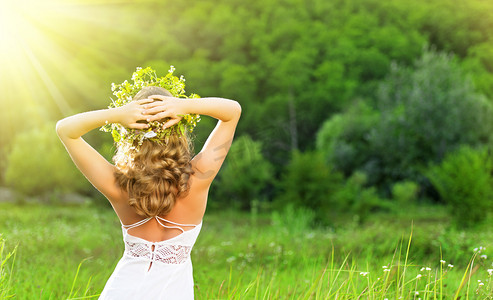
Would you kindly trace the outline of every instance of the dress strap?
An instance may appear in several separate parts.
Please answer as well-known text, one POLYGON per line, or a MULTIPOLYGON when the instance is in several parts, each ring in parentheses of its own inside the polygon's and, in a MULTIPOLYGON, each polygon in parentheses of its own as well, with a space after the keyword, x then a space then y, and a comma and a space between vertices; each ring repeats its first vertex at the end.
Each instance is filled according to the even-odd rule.
POLYGON ((153 218, 150 217, 145 219, 144 219, 129 225, 124 225, 122 222, 122 228, 126 229, 127 230, 134 228, 146 223, 147 222, 153 218))
POLYGON ((185 230, 178 226, 186 227, 195 227, 199 225, 195 224, 183 224, 174 222, 158 216, 154 216, 156 217, 150 217, 128 225, 124 225, 122 222, 122 227, 126 230, 128 230, 137 227, 146 223, 152 219, 155 218, 158 223, 163 227, 168 228, 178 229, 182 231, 183 232, 185 232, 185 230), (177 226, 170 226, 162 223, 161 221, 169 223, 177 226))
POLYGON ((199 225, 195 224, 183 224, 174 222, 158 216, 156 216, 156 221, 162 226, 166 228, 169 228, 178 229, 182 231, 183 234, 185 231, 183 228, 179 227, 180 226, 187 227, 195 227, 199 225), (161 221, 167 222, 178 226, 170 226, 163 224, 161 221))
POLYGON ((158 216, 156 216, 157 219, 176 225, 186 227, 195 227, 199 225, 200 224, 187 224, 177 223, 166 219, 158 216))

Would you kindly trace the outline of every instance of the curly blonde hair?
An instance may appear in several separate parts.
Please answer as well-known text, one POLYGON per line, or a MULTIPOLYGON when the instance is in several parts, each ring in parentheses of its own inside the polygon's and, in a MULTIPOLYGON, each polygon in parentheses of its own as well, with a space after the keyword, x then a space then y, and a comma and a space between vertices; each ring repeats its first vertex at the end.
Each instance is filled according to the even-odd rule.
MULTIPOLYGON (((183 135, 172 134, 164 138, 163 145, 145 139, 136 152, 135 146, 119 146, 113 160, 117 167, 115 173, 116 182, 120 187, 128 192, 130 205, 135 209, 138 214, 144 217, 164 216, 169 213, 175 204, 176 199, 186 195, 189 190, 189 178, 194 173, 191 165, 192 151, 191 139, 188 134, 183 135)), ((172 96, 165 88, 151 86, 142 89, 132 100, 144 99, 152 95, 172 96)))

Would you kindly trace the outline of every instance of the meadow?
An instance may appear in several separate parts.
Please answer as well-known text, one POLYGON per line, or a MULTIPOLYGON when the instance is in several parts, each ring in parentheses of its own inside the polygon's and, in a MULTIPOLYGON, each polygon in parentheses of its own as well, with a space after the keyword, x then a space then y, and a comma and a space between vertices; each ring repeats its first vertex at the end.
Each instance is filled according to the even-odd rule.
MULTIPOLYGON (((493 234, 487 224, 467 230, 459 230, 449 226, 449 219, 443 207, 426 206, 405 209, 406 213, 375 214, 362 224, 343 215, 329 227, 312 227, 313 213, 307 210, 286 208, 283 212, 250 214, 234 211, 213 211, 206 213, 202 231, 192 253, 194 269, 196 299, 457 299, 493 299, 492 262, 489 252, 493 247, 493 234)), ((9 299, 96 299, 122 254, 123 248, 119 221, 111 210, 90 204, 79 206, 2 204, 0 208, 1 256, 0 298, 9 299)))
MULTIPOLYGON (((239 101, 243 111, 229 154, 212 187, 203 229, 192 253, 197 299, 493 299, 493 134, 493 1, 407 0, 308 0, 304 1, 264 0, 237 1, 225 0, 177 1, 166 0, 112 1, 0 0, 0 87, 1 91, 0 128, 0 299, 96 299, 124 251, 119 221, 108 205, 101 205, 95 200, 83 205, 65 206, 62 195, 98 195, 77 169, 54 132, 56 121, 78 112, 105 108, 116 95, 110 87, 130 79, 137 67, 152 67, 160 77, 176 69, 175 76, 186 78, 186 94, 196 93, 204 97, 222 97, 239 101), (30 202, 22 204, 1 203, 14 200, 30 202)), ((110 161, 115 149, 111 136, 94 130, 83 137, 110 161)), ((205 114, 194 134, 195 151, 199 151, 217 122, 205 114)))

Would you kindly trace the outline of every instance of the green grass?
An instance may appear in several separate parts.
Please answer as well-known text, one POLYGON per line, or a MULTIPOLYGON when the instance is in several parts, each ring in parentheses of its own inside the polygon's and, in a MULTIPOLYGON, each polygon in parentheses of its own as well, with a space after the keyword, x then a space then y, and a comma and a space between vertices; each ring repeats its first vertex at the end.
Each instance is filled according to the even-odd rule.
MULTIPOLYGON (((456 294, 464 299, 492 299, 493 289, 488 270, 493 268, 489 252, 493 247, 493 233, 487 224, 467 231, 448 229, 447 214, 439 207, 425 207, 403 215, 373 215, 363 226, 351 221, 340 222, 332 228, 309 228, 312 217, 309 212, 292 210, 279 214, 251 215, 232 211, 207 213, 201 233, 192 253, 197 299, 399 299, 454 299, 456 294), (480 253, 473 248, 486 247, 480 253)), ((98 295, 122 254, 123 246, 119 221, 111 210, 91 206, 73 207, 25 205, 0 205, 0 232, 6 241, 5 248, 0 256, 2 277, 0 291, 1 296, 13 294, 20 299, 46 299, 89 298, 98 295), (17 246, 14 257, 5 256, 17 246)))
POLYGON ((12 298, 14 294, 10 293, 12 286, 12 282, 13 276, 11 276, 14 265, 15 257, 15 248, 11 251, 7 253, 5 251, 5 240, 0 236, 0 299, 5 299, 12 298))

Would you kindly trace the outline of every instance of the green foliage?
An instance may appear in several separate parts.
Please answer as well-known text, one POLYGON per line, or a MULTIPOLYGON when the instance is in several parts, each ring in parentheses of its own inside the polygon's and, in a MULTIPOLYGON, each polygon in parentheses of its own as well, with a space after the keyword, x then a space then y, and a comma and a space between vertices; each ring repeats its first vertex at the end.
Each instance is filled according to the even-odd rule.
POLYGON ((448 154, 440 164, 432 165, 425 173, 439 193, 441 197, 449 206, 453 217, 457 225, 462 226, 471 226, 483 221, 487 218, 489 212, 493 206, 493 178, 491 174, 493 166, 493 159, 486 149, 477 150, 466 146, 459 148, 456 152, 448 154))
POLYGON ((463 65, 473 79, 474 83, 478 90, 486 94, 490 99, 493 98, 493 41, 489 41, 471 47, 468 51, 468 56, 464 58, 463 65))
POLYGON ((318 150, 324 154, 328 162, 348 176, 356 170, 359 169, 366 171, 371 171, 373 161, 368 156, 368 152, 370 148, 369 139, 369 133, 376 125, 379 121, 380 117, 380 113, 372 108, 365 102, 359 101, 350 107, 346 112, 332 116, 332 117, 324 122, 317 134, 316 145, 318 150))
POLYGON ((393 200, 402 205, 409 205, 414 204, 417 199, 420 188, 416 182, 410 181, 403 181, 395 183, 392 187, 392 194, 393 200))
POLYGON ((342 175, 334 170, 326 164, 322 153, 318 152, 310 152, 293 152, 292 159, 286 167, 278 184, 280 193, 275 200, 275 204, 279 207, 284 207, 288 204, 292 204, 296 208, 303 207, 311 209, 316 212, 318 219, 326 219, 326 214, 331 208, 331 196, 340 186, 342 179, 342 175))
POLYGON ((292 203, 288 203, 282 210, 273 212, 271 217, 273 226, 277 227, 290 234, 297 235, 301 235, 311 230, 313 227, 316 215, 314 210, 304 207, 295 207, 292 203))
POLYGON ((234 140, 231 147, 224 165, 221 170, 218 180, 214 181, 212 190, 217 190, 217 203, 210 203, 214 205, 220 204, 245 209, 249 208, 252 202, 262 200, 262 193, 266 186, 272 181, 273 171, 272 165, 262 156, 262 146, 261 142, 252 140, 247 134, 234 140))
POLYGON ((349 214, 362 223, 373 212, 380 210, 387 210, 389 206, 387 202, 379 197, 375 188, 367 188, 367 175, 362 172, 356 172, 345 182, 341 173, 336 171, 327 164, 322 153, 318 151, 308 151, 303 153, 294 152, 292 159, 284 171, 278 184, 280 193, 275 200, 275 206, 283 209, 287 208, 300 209, 308 208, 315 212, 315 220, 323 224, 330 224, 332 218, 338 214, 349 214))
POLYGON ((375 212, 389 209, 389 203, 379 197, 375 187, 366 188, 365 186, 367 182, 367 175, 362 172, 355 172, 344 183, 331 197, 332 211, 337 213, 342 212, 351 214, 358 222, 363 222, 368 218, 370 214, 375 212))
POLYGON ((15 138, 10 152, 7 159, 7 166, 5 175, 6 183, 25 195, 37 195, 59 191, 84 191, 88 186, 88 182, 80 172, 76 169, 56 135, 54 124, 49 123, 42 126, 20 134, 15 138))
MULTIPOLYGON (((474 115, 477 109, 459 89, 451 88, 457 95, 435 93, 426 87, 427 80, 430 87, 460 86, 463 79, 444 80, 445 74, 455 74, 455 68, 461 65, 469 73, 477 89, 491 98, 493 94, 493 37, 490 33, 493 22, 493 2, 480 0, 453 2, 446 0, 387 1, 365 0, 303 1, 255 0, 249 1, 209 0, 186 2, 147 0, 109 7, 89 5, 75 21, 72 15, 67 16, 63 26, 46 25, 54 30, 53 34, 40 30, 40 34, 54 46, 51 52, 59 58, 54 60, 39 52, 42 46, 31 53, 40 60, 37 64, 5 64, 0 80, 3 91, 0 136, 0 173, 5 174, 7 155, 12 147, 15 133, 27 130, 42 122, 61 118, 73 112, 105 107, 111 93, 107 88, 111 82, 123 82, 138 65, 150 66, 165 75, 169 65, 175 65, 187 77, 187 90, 200 91, 201 95, 228 97, 239 101, 245 109, 237 131, 238 135, 249 134, 253 139, 262 143, 263 154, 279 173, 290 160, 291 151, 313 149, 318 139, 327 139, 319 149, 323 151, 332 166, 348 177, 357 170, 368 174, 368 185, 377 185, 387 196, 395 182, 409 179, 419 183, 424 193, 429 192, 429 185, 419 172, 420 167, 430 161, 439 162, 445 154, 463 143, 475 145, 478 135, 481 144, 486 144, 489 138, 480 132, 489 132, 489 102, 483 99, 484 113, 472 127, 467 116, 456 119, 452 108, 466 115, 474 115), (431 71, 420 65, 409 68, 420 55, 425 44, 458 56, 451 62, 455 67, 431 71), (333 126, 345 127, 335 136, 315 137, 321 126, 335 115, 333 126), (425 100, 416 104, 409 101, 395 105, 394 96, 404 94, 425 100), (457 106, 447 100, 443 108, 426 99, 461 99, 467 99, 457 106), (354 99, 363 99, 370 112, 354 106, 354 99), (53 36, 63 36, 69 39, 62 50, 53 36), (417 86, 408 92, 393 87, 402 79, 402 87, 417 86), (374 94, 383 79, 385 82, 378 97, 374 94), (94 15, 100 16, 99 22, 86 22, 94 15), (383 105, 385 95, 392 97, 389 105, 383 105), (141 22, 158 18, 158 23, 141 22), (475 126, 482 122, 484 130, 475 126)), ((206 136, 212 127, 201 123, 199 135, 206 136)), ((430 64, 436 67, 442 58, 433 55, 430 64)), ((31 61, 25 58, 11 61, 31 61)))
POLYGON ((329 163, 333 165, 347 176, 356 171, 362 171, 368 174, 369 184, 378 186, 384 192, 390 191, 395 182, 410 180, 419 183, 425 193, 430 191, 426 189, 426 180, 419 170, 429 162, 440 162, 446 153, 453 151, 461 145, 465 144, 474 146, 491 144, 491 132, 493 128, 493 105, 482 96, 477 94, 471 83, 455 59, 449 55, 425 49, 420 59, 416 60, 413 68, 393 63, 389 76, 379 84, 375 109, 364 103, 358 103, 343 113, 334 116, 326 121, 317 134, 317 148, 325 154, 329 163))
POLYGON ((381 174, 371 174, 380 177, 380 183, 389 186, 391 182, 407 179, 422 181, 419 169, 428 162, 438 162, 442 160, 445 154, 456 149, 463 144, 475 146, 489 144, 493 127, 493 107, 491 103, 476 93, 472 84, 453 57, 446 54, 427 50, 415 63, 413 69, 394 64, 389 75, 379 88, 378 105, 383 116, 377 127, 372 132, 370 140, 373 149, 369 155, 375 157, 381 167, 381 174))

